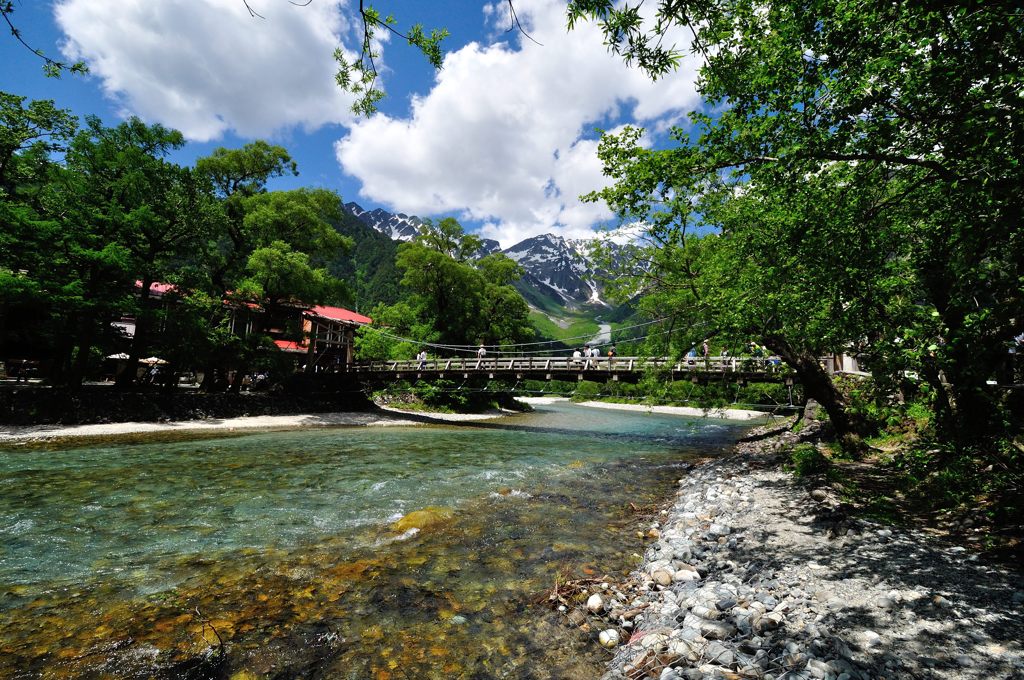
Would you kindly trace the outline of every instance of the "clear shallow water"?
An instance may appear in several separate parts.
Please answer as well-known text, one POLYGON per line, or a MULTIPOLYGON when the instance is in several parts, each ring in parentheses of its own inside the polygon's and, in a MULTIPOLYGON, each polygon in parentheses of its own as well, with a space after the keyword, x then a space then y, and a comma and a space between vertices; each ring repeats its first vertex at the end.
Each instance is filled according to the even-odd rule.
POLYGON ((56 451, 0 452, 0 615, 12 622, 0 632, 0 677, 233 677, 372 677, 381 680, 405 677, 592 677, 604 658, 581 636, 529 602, 563 570, 575 575, 628 571, 632 545, 624 528, 637 520, 627 508, 666 498, 687 456, 714 454, 739 434, 739 425, 555 404, 511 419, 447 427, 344 428, 260 434, 216 440, 102 446, 56 451), (435 522, 418 532, 393 529, 394 520, 429 507, 435 522))

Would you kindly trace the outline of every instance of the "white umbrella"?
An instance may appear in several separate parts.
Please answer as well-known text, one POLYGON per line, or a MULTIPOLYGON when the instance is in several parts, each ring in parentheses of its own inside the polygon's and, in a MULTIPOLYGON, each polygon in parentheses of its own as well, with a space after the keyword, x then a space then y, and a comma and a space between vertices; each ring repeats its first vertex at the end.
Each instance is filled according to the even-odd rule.
POLYGON ((110 355, 106 356, 106 359, 119 360, 127 360, 130 356, 126 353, 117 353, 110 355))
POLYGON ((150 357, 140 360, 140 363, 149 364, 154 364, 158 365, 167 364, 168 362, 158 357, 150 357))

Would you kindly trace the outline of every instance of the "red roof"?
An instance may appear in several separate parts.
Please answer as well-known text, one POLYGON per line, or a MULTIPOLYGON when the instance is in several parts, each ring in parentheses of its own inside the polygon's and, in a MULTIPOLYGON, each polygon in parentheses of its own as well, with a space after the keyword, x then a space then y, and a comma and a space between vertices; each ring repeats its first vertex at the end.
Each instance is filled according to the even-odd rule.
MULTIPOLYGON (((150 286, 150 293, 158 297, 162 296, 168 292, 177 290, 176 285, 159 282, 153 282, 150 286)), ((141 289, 142 285, 142 280, 135 280, 135 288, 141 289)))
MULTIPOLYGON (((335 321, 368 324, 373 323, 371 318, 344 308, 318 305, 311 308, 305 313, 335 321)), ((159 282, 153 282, 150 287, 151 294, 159 297, 170 291, 178 290, 176 285, 159 282)), ((246 301, 235 301, 225 300, 225 303, 243 305, 255 310, 261 310, 260 304, 246 301)), ((136 288, 141 288, 142 282, 138 280, 135 283, 136 288)))
POLYGON ((308 345, 304 345, 294 341, 284 340, 277 339, 279 340, 274 340, 275 345, 281 350, 285 352, 292 352, 305 353, 308 349, 308 345))
POLYGON ((372 319, 347 309, 337 307, 325 306, 313 306, 309 311, 310 314, 336 321, 340 321, 353 322, 361 324, 368 324, 372 323, 372 319))

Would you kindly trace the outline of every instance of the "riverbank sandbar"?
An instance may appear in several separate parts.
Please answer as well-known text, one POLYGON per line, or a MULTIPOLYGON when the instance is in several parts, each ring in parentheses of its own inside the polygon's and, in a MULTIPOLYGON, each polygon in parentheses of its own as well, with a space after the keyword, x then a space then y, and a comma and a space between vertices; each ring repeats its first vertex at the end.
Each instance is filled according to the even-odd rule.
POLYGON ((515 400, 532 405, 543 405, 552 404, 558 402, 567 402, 570 400, 565 397, 525 397, 517 396, 515 400))
POLYGON ((637 404, 630 404, 590 401, 578 403, 579 405, 589 407, 675 415, 724 419, 731 420, 755 420, 768 417, 769 414, 759 411, 750 410, 717 408, 705 409, 693 407, 665 406, 656 406, 637 404))
POLYGON ((270 415, 164 422, 129 422, 71 425, 7 426, 0 428, 0 445, 37 441, 168 433, 212 433, 346 426, 405 426, 436 422, 468 421, 494 418, 502 414, 462 414, 409 412, 396 409, 384 409, 374 412, 343 412, 312 414, 270 415))

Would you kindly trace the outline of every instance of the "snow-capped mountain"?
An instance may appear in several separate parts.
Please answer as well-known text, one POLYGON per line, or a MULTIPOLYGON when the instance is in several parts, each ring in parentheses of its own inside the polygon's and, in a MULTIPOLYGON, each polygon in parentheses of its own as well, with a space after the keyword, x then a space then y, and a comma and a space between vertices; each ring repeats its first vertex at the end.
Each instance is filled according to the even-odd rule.
POLYGON ((401 214, 393 214, 382 209, 367 211, 354 202, 345 203, 344 208, 375 230, 388 236, 394 240, 407 241, 417 235, 419 227, 424 223, 418 217, 401 214))
MULTIPOLYGON (((503 251, 505 255, 519 263, 525 272, 522 283, 549 298, 553 297, 564 306, 572 307, 583 304, 605 305, 600 296, 601 288, 595 276, 595 267, 587 255, 585 241, 568 241, 553 234, 543 234, 523 241, 503 251)), ((532 302, 531 296, 524 291, 524 295, 532 302)))
MULTIPOLYGON (((601 287, 596 275, 596 267, 587 254, 587 242, 567 240, 553 234, 545 234, 527 239, 505 250, 494 240, 484 238, 479 257, 500 251, 521 265, 525 273, 516 286, 527 300, 536 307, 546 310, 552 306, 575 308, 585 305, 608 306, 601 298, 601 287)), ((390 213, 382 209, 367 211, 353 201, 343 207, 367 225, 395 240, 410 241, 417 233, 422 221, 418 217, 390 213)))
MULTIPOLYGON (((367 211, 353 201, 343 205, 345 209, 370 227, 394 240, 401 241, 410 241, 418 234, 419 228, 423 223, 419 217, 402 214, 393 214, 382 209, 367 211)), ((490 254, 502 251, 499 242, 492 239, 482 239, 482 245, 477 257, 483 257, 490 254)))
POLYGON ((478 252, 478 257, 483 257, 495 253, 501 252, 502 250, 499 242, 495 240, 482 238, 481 240, 482 244, 480 249, 478 252))

